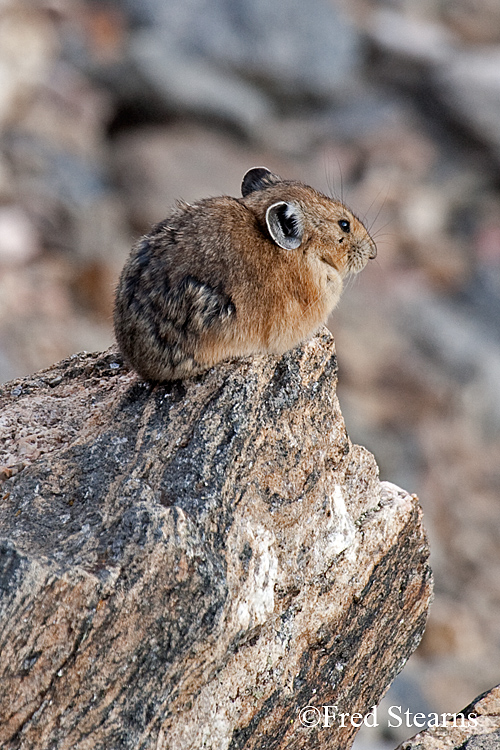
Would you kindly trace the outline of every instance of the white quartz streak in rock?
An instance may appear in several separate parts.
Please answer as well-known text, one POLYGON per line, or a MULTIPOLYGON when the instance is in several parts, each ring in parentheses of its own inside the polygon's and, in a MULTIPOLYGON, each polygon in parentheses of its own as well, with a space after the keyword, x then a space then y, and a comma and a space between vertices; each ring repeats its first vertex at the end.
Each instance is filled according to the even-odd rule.
POLYGON ((244 600, 240 602, 238 609, 238 619, 241 627, 245 628, 263 623, 274 610, 274 585, 277 577, 278 561, 274 547, 275 539, 274 534, 262 527, 253 528, 248 524, 248 537, 252 551, 248 579, 248 585, 245 589, 246 596, 244 600))

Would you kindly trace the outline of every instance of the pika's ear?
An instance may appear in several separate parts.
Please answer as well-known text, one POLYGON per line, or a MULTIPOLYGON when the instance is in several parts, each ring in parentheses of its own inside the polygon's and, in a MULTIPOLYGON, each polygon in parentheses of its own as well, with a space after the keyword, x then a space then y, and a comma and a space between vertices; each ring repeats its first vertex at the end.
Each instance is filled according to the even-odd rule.
POLYGON ((285 249, 290 250, 297 249, 301 244, 303 237, 303 225, 302 214, 300 210, 295 204, 281 201, 274 204, 269 207, 266 212, 266 222, 269 233, 276 244, 285 249))
POLYGON ((263 189, 272 185, 282 182, 280 177, 264 167, 256 167, 247 171, 242 180, 241 189, 242 197, 245 197, 252 192, 263 189))

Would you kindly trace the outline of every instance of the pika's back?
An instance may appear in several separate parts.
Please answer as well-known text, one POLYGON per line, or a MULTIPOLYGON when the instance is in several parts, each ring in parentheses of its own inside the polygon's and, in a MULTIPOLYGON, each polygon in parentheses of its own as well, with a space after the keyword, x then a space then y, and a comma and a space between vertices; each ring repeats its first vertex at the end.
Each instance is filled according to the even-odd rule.
POLYGON ((340 297, 343 279, 349 273, 357 273, 376 252, 375 245, 362 223, 342 204, 299 182, 285 181, 263 168, 254 168, 243 177, 241 198, 221 197, 204 199, 193 204, 179 203, 168 217, 137 242, 122 272, 117 290, 114 316, 117 341, 125 358, 146 379, 162 381, 195 375, 222 360, 256 353, 283 352, 313 333, 326 319, 340 297))

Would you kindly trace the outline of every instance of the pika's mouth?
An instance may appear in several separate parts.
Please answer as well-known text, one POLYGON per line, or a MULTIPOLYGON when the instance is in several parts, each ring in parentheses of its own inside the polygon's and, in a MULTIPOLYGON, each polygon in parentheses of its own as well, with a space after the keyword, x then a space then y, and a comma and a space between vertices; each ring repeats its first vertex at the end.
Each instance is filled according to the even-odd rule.
POLYGON ((366 265, 368 261, 376 258, 377 254, 377 249, 375 244, 371 238, 370 238, 365 241, 353 247, 348 257, 348 271, 353 274, 359 273, 366 265))

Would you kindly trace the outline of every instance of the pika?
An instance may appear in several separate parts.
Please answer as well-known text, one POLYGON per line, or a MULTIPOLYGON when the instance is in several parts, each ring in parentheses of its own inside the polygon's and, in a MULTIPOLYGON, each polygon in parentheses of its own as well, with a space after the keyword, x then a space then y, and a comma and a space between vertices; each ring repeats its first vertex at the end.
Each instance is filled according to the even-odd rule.
POLYGON ((313 334, 327 318, 339 300, 345 276, 359 272, 376 254, 376 246, 364 225, 341 203, 298 181, 285 180, 262 167, 249 169, 242 179, 241 199, 226 196, 203 199, 191 205, 180 201, 170 215, 136 243, 122 271, 116 292, 114 323, 117 341, 124 358, 146 380, 161 382, 193 376, 224 360, 255 354, 285 352, 313 334))

